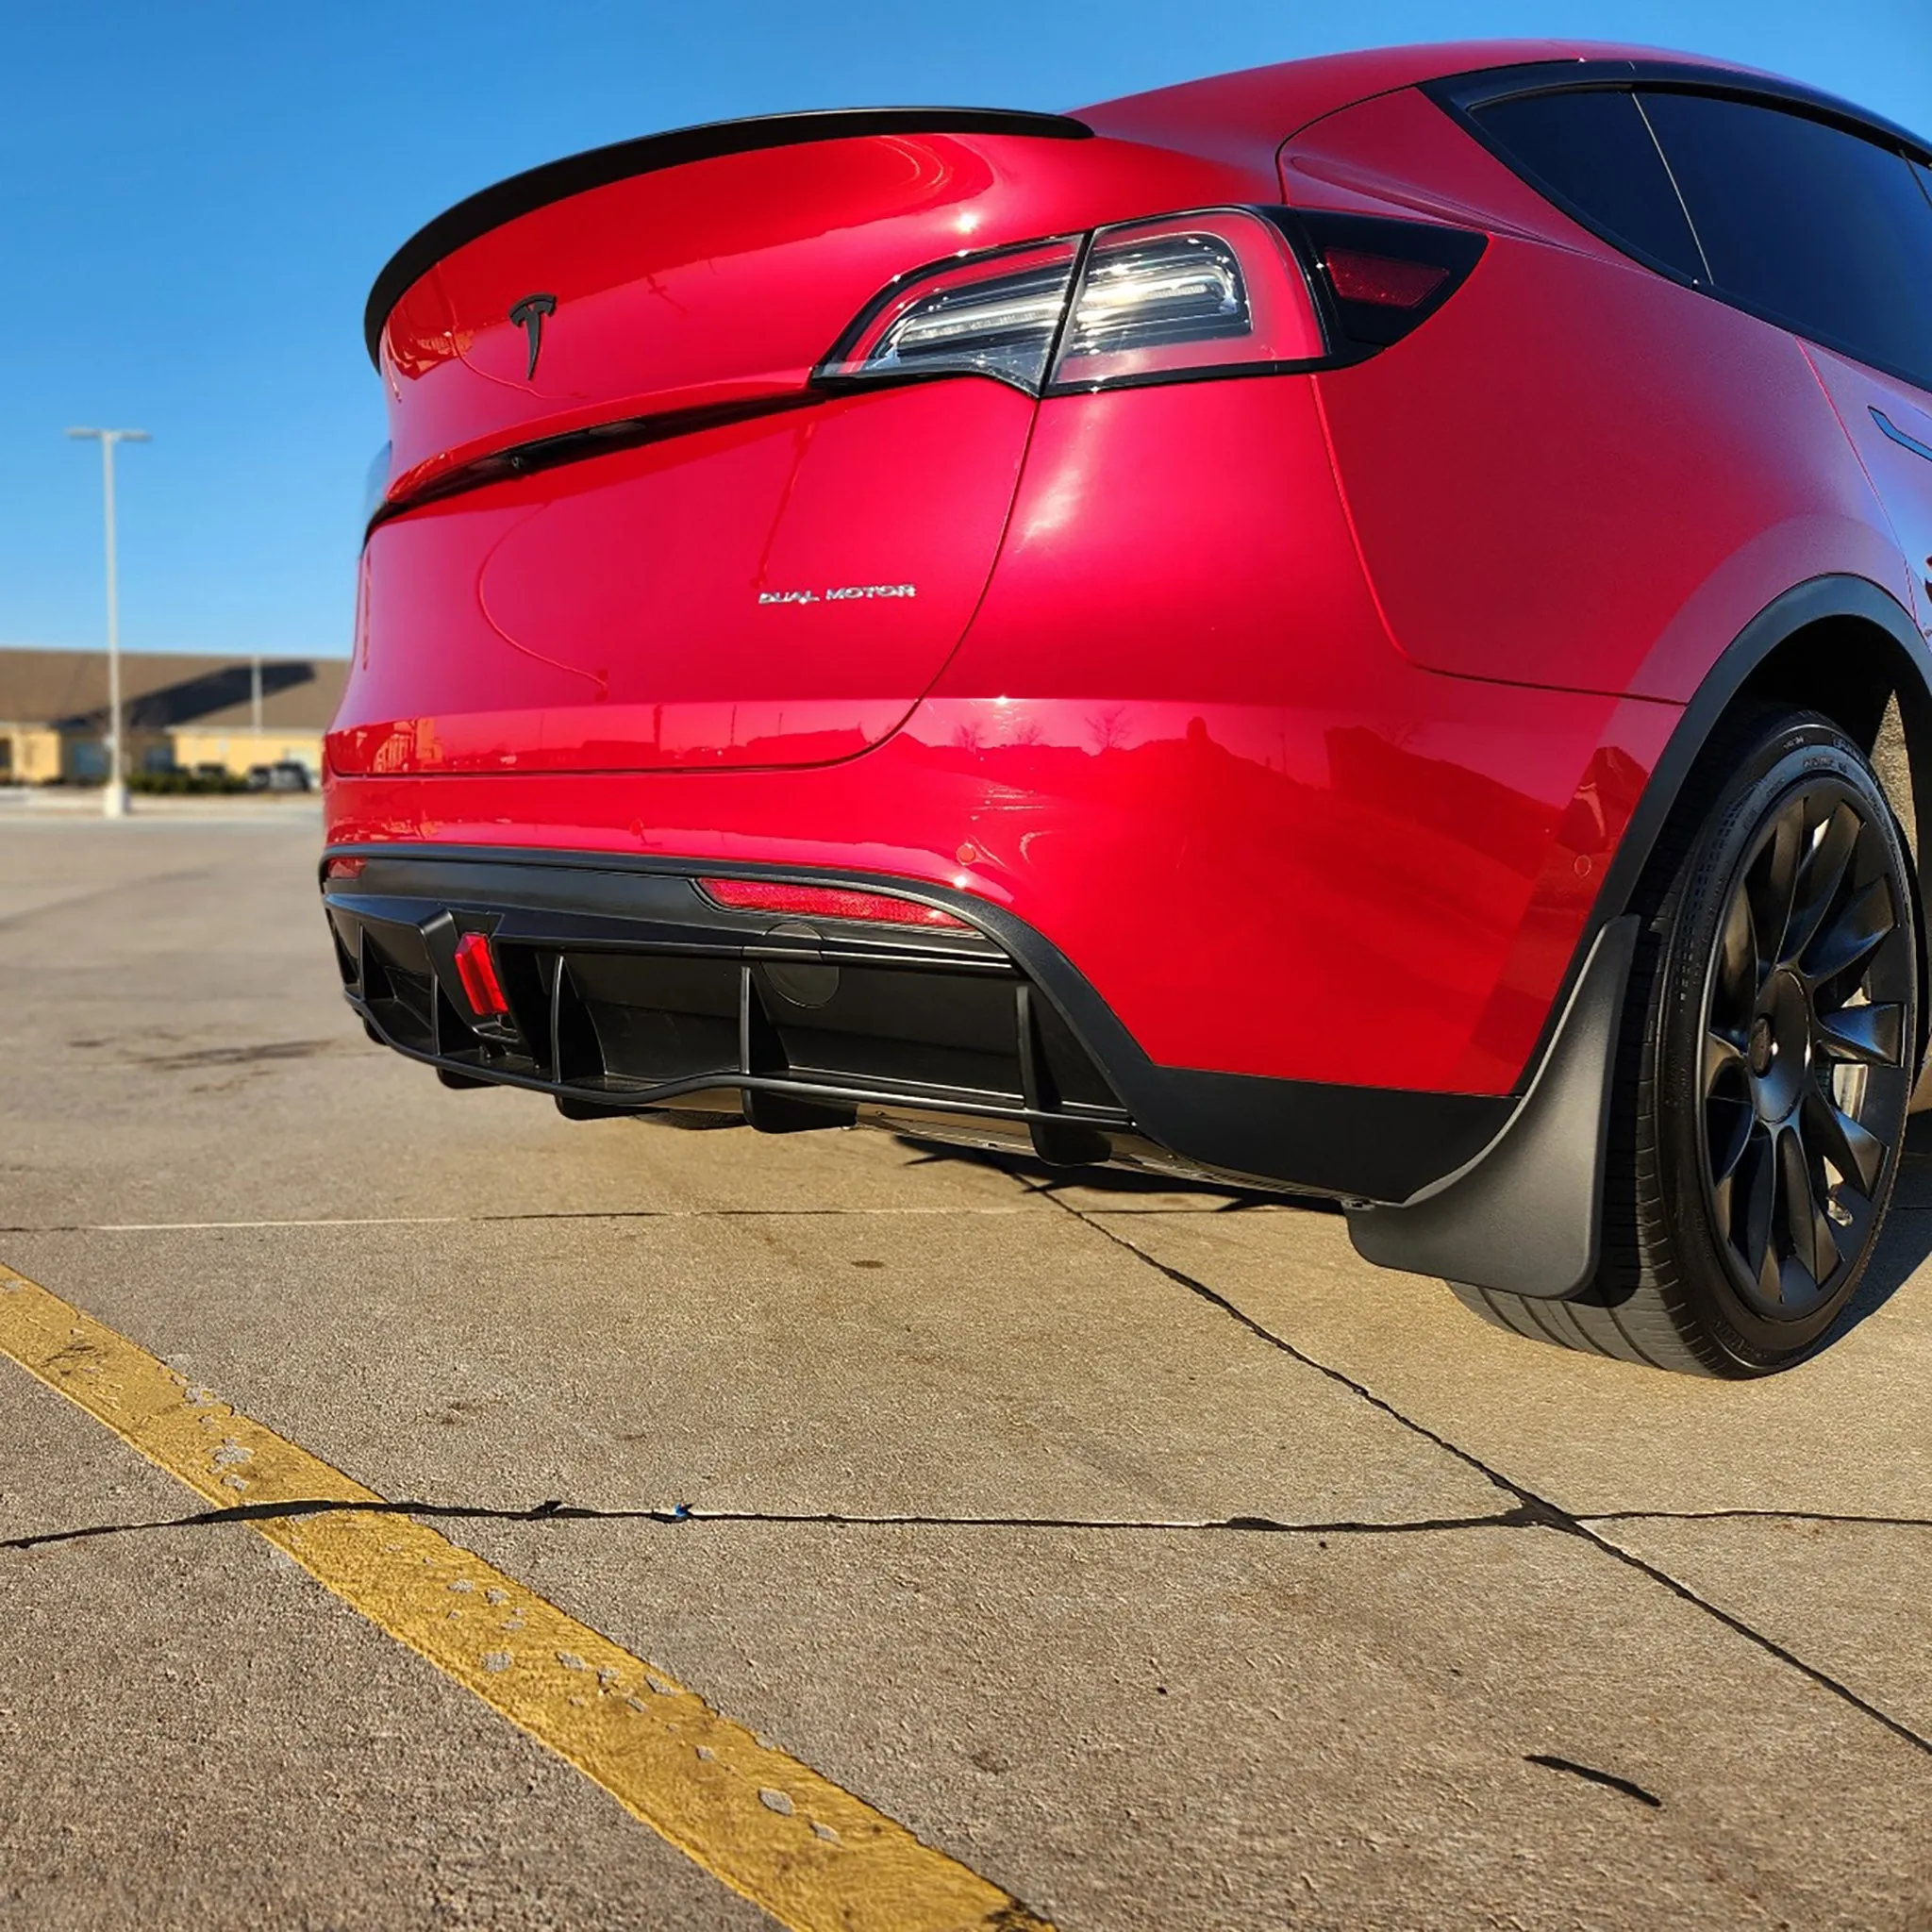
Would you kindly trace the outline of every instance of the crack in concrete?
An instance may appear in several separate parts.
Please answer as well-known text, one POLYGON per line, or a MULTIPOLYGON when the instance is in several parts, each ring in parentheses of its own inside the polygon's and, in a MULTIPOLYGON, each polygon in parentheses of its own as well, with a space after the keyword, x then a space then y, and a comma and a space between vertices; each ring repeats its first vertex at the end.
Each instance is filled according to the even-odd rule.
POLYGON ((391 1514, 425 1520, 480 1520, 508 1522, 641 1522, 661 1524, 768 1524, 784 1526, 980 1528, 1175 1534, 1222 1533, 1346 1538, 1547 1526, 1540 1516, 1516 1508, 1482 1515, 1421 1519, 1284 1522, 1251 1514, 1217 1519, 1124 1519, 711 1509, 680 1504, 671 1507, 613 1508, 571 1505, 555 1498, 523 1508, 481 1505, 438 1504, 417 1499, 375 1502, 304 1498, 205 1510, 172 1519, 89 1525, 0 1540, 0 1551, 21 1552, 99 1538, 154 1530, 218 1526, 338 1513, 391 1514))
POLYGON ((1634 1799, 1650 1808, 1662 1808, 1663 1800, 1635 1781, 1559 1756, 1540 1754, 1524 1754, 1524 1761, 1540 1767, 1572 1775, 1607 1788, 1634 1799))
POLYGON ((1142 1249, 1123 1235, 1042 1189, 1022 1181, 1064 1211, 1187 1291, 1219 1308, 1259 1340, 1344 1389, 1474 1471, 1514 1500, 1521 1510, 1539 1519, 1538 1524, 1574 1537, 1641 1574, 1855 1708, 1923 1754, 1932 1757, 1932 1741, 1774 1639, 1698 1593, 1662 1569, 1598 1534, 1589 1524, 1609 1517, 1582 1518, 1541 1496, 1402 1410, 1355 1378, 1310 1355, 1272 1331, 1219 1291, 1142 1249))
POLYGON ((1800 1509, 1735 1507, 1701 1510, 1630 1509, 1608 1511, 1577 1512, 1576 1521, 1587 1524, 1661 1522, 1693 1523, 1733 1521, 1790 1522, 1835 1525, 1932 1529, 1932 1517, 1918 1517, 1818 1511, 1800 1509))

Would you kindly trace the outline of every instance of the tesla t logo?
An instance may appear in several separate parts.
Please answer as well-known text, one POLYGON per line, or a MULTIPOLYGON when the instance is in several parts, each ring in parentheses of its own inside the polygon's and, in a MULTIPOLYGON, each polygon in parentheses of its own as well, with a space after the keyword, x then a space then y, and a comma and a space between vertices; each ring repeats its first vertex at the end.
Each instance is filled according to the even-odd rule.
POLYGON ((509 309, 508 320, 526 333, 528 346, 526 379, 534 377, 541 351, 543 319, 556 311, 557 298, 551 293, 534 293, 520 300, 509 309))

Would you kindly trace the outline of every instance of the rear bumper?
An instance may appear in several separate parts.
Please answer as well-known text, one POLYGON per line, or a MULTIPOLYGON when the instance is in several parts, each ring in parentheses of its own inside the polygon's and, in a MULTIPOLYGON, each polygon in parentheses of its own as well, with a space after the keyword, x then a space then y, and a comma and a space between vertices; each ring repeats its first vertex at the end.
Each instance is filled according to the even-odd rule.
POLYGON ((1033 926, 975 896, 895 876, 597 854, 367 845, 332 847, 328 858, 360 860, 356 875, 325 878, 325 898, 347 997, 374 1037, 461 1085, 481 1082, 540 1090, 576 1117, 678 1107, 742 1111, 753 1125, 778 1132, 857 1120, 1016 1146, 1061 1165, 1114 1159, 1221 1177, 1276 1190, 1389 1204, 1405 1201, 1476 1157, 1510 1117, 1509 1098, 1335 1085, 1164 1066, 1151 1059, 1085 977, 1033 926), (953 912, 964 927, 908 928, 782 918, 717 907, 695 884, 698 874, 812 881, 890 892, 953 912), (456 945, 466 931, 491 935, 511 1010, 502 1023, 475 1016, 455 968, 456 945))

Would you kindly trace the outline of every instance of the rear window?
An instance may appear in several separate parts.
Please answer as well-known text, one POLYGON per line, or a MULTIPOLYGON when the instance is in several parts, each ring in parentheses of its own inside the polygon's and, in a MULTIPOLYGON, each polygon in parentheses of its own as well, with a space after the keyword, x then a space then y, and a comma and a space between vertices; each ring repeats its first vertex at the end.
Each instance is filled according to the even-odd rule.
POLYGON ((1719 292, 1833 347, 1923 384, 1932 383, 1932 204, 1921 186, 1924 173, 1897 152, 1807 117, 1732 100, 1659 91, 1641 95, 1642 105, 1689 211, 1719 292))
POLYGON ((1478 109, 1475 117, 1485 135, 1550 197, 1624 247, 1697 283, 1709 280, 1681 202, 1635 96, 1627 92, 1600 90, 1543 93, 1503 100, 1478 109))

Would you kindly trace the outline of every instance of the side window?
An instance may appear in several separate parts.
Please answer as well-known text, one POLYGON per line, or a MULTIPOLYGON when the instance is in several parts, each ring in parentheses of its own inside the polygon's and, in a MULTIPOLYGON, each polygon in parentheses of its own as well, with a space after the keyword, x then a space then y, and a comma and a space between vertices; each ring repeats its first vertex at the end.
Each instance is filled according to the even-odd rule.
POLYGON ((1478 109, 1475 119, 1487 136, 1537 185, 1620 243, 1700 283, 1708 280, 1680 200, 1633 95, 1623 91, 1573 91, 1508 98, 1478 109))
POLYGON ((1642 104, 1689 211, 1719 291, 1807 336, 1919 383, 1932 382, 1932 207, 1903 155, 1807 117, 1710 96, 1659 92, 1641 95, 1642 104))

